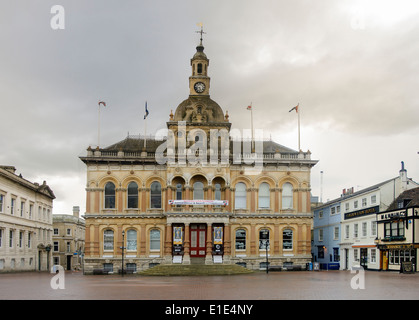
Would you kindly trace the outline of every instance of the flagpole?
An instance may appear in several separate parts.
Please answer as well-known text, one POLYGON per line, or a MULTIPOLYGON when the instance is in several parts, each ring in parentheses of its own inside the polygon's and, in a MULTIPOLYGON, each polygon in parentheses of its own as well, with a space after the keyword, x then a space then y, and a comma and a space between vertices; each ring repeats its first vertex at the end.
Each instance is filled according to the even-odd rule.
POLYGON ((145 117, 144 122, 145 120, 144 131, 144 151, 146 148, 146 138, 147 140, 146 135, 146 125, 147 121, 145 117))
POLYGON ((98 105, 98 149, 100 145, 100 102, 98 105))
POLYGON ((146 121, 147 117, 147 102, 146 100, 145 107, 145 111, 144 122, 145 120, 144 127, 144 151, 146 151, 146 139, 147 141, 146 134, 146 129, 147 119, 146 121))
MULTIPOLYGON (((300 153, 301 148, 300 147, 300 110, 298 110, 297 115, 298 113, 298 150, 300 153)), ((298 109, 301 109, 299 107, 299 102, 298 104, 298 109)))
POLYGON ((251 111, 250 109, 251 113, 251 144, 252 152, 254 152, 254 140, 253 125, 253 110, 252 101, 251 104, 251 111))

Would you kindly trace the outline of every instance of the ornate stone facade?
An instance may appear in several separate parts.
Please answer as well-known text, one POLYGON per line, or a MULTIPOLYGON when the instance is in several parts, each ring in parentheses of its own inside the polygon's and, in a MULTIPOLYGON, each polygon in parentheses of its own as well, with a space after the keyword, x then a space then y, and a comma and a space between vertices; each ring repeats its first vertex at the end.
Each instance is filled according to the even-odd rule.
POLYGON ((145 145, 144 138, 131 136, 106 148, 88 148, 86 156, 81 157, 87 168, 86 207, 86 237, 85 272, 92 273, 96 269, 118 272, 122 262, 122 250, 124 250, 124 269, 135 272, 145 269, 156 263, 193 263, 197 261, 208 264, 217 263, 239 263, 253 269, 263 268, 267 254, 270 265, 286 266, 291 264, 304 266, 311 260, 311 234, 312 216, 310 208, 310 170, 318 162, 311 159, 311 153, 293 150, 272 141, 233 139, 231 135, 229 116, 209 95, 210 79, 207 74, 209 64, 201 41, 194 56, 191 60, 192 74, 189 79, 190 95, 170 116, 167 126, 168 131, 163 140, 148 139, 145 145), (206 200, 206 204, 200 204, 190 200, 206 200), (218 200, 227 200, 222 204, 218 200))

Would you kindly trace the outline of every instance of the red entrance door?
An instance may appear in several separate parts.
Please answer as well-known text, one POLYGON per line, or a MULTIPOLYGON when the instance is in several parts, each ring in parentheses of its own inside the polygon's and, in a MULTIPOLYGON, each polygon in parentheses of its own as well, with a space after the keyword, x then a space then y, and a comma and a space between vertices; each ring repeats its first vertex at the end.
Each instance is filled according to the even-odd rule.
POLYGON ((206 253, 206 232, 207 226, 204 224, 191 224, 190 227, 190 256, 193 257, 205 257, 206 253))

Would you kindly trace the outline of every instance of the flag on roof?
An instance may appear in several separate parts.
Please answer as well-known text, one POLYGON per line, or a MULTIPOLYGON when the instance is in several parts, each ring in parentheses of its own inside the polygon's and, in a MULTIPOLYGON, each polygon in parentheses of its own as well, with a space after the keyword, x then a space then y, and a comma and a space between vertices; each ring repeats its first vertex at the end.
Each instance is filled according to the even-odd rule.
POLYGON ((103 101, 99 101, 98 103, 99 107, 101 104, 105 107, 106 107, 106 103, 103 101))
POLYGON ((298 111, 299 103, 298 105, 294 107, 290 110, 288 111, 290 112, 294 110, 298 113, 298 111))
POLYGON ((147 106, 147 102, 146 100, 145 108, 145 112, 144 119, 146 119, 149 114, 149 112, 147 106))

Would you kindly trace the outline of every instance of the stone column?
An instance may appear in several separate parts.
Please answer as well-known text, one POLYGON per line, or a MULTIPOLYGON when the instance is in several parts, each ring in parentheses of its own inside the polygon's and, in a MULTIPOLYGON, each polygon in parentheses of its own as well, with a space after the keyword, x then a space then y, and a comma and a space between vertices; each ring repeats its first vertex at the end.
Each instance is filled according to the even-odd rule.
POLYGON ((190 264, 190 230, 189 223, 185 223, 185 227, 184 242, 184 249, 183 264, 190 264))
POLYGON ((172 238, 173 240, 172 233, 172 226, 169 222, 166 226, 165 234, 165 238, 164 253, 167 264, 168 263, 172 260, 172 238))
POLYGON ((223 260, 225 261, 229 261, 231 256, 231 228, 229 224, 225 224, 224 227, 224 253, 223 260))
POLYGON ((206 249, 206 255, 205 264, 212 264, 212 248, 213 244, 212 239, 212 227, 211 223, 207 223, 207 230, 206 249))

